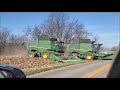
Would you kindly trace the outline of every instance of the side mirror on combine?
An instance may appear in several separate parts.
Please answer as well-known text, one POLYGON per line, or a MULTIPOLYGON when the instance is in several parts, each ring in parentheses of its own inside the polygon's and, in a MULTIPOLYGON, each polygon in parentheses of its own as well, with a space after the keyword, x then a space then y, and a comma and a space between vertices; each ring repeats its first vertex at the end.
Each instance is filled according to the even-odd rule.
POLYGON ((0 64, 0 78, 26 78, 26 75, 23 73, 24 72, 16 67, 6 64, 0 64))
POLYGON ((24 42, 21 44, 24 45, 26 43, 24 42))

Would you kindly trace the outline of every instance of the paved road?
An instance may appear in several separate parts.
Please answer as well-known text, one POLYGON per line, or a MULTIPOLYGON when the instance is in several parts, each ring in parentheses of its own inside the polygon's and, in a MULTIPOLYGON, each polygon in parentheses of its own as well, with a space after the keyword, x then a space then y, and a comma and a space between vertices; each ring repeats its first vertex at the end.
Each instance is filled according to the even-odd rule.
POLYGON ((57 69, 47 71, 32 75, 27 76, 27 78, 106 78, 108 72, 113 61, 111 60, 106 60, 102 61, 99 61, 91 62, 80 64, 68 66, 57 69))

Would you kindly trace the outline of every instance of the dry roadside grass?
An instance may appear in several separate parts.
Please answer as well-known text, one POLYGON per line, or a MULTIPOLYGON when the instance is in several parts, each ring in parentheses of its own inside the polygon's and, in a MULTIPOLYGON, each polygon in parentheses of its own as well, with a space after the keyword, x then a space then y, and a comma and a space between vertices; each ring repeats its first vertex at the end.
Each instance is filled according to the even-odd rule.
POLYGON ((82 63, 96 61, 94 60, 84 60, 78 61, 68 62, 64 63, 60 62, 47 59, 38 58, 32 59, 30 59, 25 56, 1 56, 0 59, 0 64, 9 64, 17 67, 23 70, 26 75, 29 75, 45 71, 53 69, 62 67, 70 65, 78 64, 82 63))
POLYGON ((44 66, 32 68, 27 68, 22 70, 24 71, 26 75, 32 75, 30 74, 40 73, 41 72, 50 70, 55 69, 62 67, 73 65, 83 63, 96 61, 94 60, 83 60, 79 61, 67 62, 59 64, 49 65, 44 67, 44 66))

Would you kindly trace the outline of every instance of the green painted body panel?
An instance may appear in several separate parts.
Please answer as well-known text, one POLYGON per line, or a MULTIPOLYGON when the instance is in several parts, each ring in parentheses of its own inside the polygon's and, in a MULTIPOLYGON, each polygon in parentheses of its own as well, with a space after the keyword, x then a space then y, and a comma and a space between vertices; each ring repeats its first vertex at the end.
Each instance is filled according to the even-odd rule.
POLYGON ((84 51, 82 52, 89 51, 93 51, 93 49, 91 45, 92 44, 81 43, 79 44, 68 44, 68 50, 70 51, 74 51, 72 52, 76 51, 79 52, 84 51))
POLYGON ((58 42, 56 38, 51 38, 47 36, 38 36, 38 38, 34 40, 30 40, 26 42, 27 51, 35 51, 38 53, 36 54, 41 54, 45 51, 47 50, 55 52, 64 52, 64 43, 62 42, 58 42))
POLYGON ((97 56, 105 57, 113 55, 113 53, 103 52, 100 52, 96 53, 96 57, 97 56))
POLYGON ((99 52, 99 48, 98 51, 96 51, 97 49, 93 46, 96 44, 91 44, 93 43, 89 40, 91 39, 86 39, 86 41, 84 41, 84 38, 80 43, 74 44, 76 43, 70 44, 68 44, 67 47, 67 51, 69 51, 69 53, 75 52, 79 53, 79 57, 84 58, 85 53, 90 52, 91 52, 95 55, 93 56, 100 57, 106 57, 114 54, 109 53, 99 52))
POLYGON ((81 43, 77 44, 68 44, 67 47, 67 51, 72 52, 70 53, 75 52, 76 52, 80 54, 80 57, 83 57, 85 53, 91 51, 89 52, 94 52, 94 48, 93 50, 91 43, 81 43))
POLYGON ((77 61, 81 61, 81 59, 77 57, 71 58, 66 59, 68 60, 63 60, 59 58, 59 56, 52 54, 50 54, 50 60, 52 60, 62 62, 68 62, 77 61))
POLYGON ((35 39, 37 40, 29 40, 27 43, 27 50, 30 51, 35 50, 39 53, 42 53, 48 49, 51 50, 52 49, 51 46, 51 41, 47 40, 41 40, 35 39))

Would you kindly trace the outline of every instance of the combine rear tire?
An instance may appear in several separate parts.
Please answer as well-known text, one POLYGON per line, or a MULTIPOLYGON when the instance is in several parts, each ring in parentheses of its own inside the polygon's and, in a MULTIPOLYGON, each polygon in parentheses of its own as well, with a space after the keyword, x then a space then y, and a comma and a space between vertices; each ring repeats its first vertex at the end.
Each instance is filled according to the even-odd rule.
POLYGON ((42 58, 47 59, 49 58, 50 53, 47 51, 46 51, 42 53, 42 58))
POLYGON ((32 51, 28 53, 29 58, 34 58, 35 56, 35 52, 32 52, 32 51))
POLYGON ((87 52, 84 56, 85 59, 88 60, 93 60, 94 58, 94 54, 90 52, 87 52))

